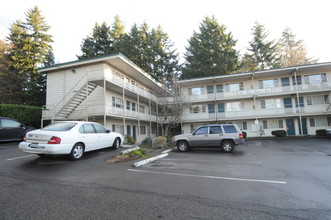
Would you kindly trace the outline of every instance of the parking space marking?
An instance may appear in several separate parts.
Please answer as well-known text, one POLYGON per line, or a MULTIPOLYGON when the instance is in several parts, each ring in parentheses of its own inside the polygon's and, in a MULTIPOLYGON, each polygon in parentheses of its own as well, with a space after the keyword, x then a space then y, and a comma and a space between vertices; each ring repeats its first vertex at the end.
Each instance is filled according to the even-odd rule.
POLYGON ((7 159, 7 161, 9 161, 21 159, 30 158, 28 157, 33 157, 36 155, 30 154, 32 155, 28 155, 19 157, 11 158, 7 159))
MULTIPOLYGON (((198 160, 194 159, 195 160, 189 159, 178 159, 168 158, 164 158, 160 160, 171 161, 196 161, 194 162, 198 161, 202 161, 205 162, 206 160, 202 160, 196 159, 198 160)), ((240 163, 249 163, 262 164, 262 162, 258 161, 240 161, 240 163)), ((220 160, 207 160, 209 161, 215 161, 220 162, 220 160)))
POLYGON ((159 172, 143 170, 132 169, 128 169, 128 171, 135 172, 148 173, 152 174, 171 175, 176 176, 195 177, 201 178, 216 179, 227 180, 252 182, 268 183, 279 184, 287 184, 287 182, 281 181, 266 180, 254 179, 236 178, 228 177, 210 176, 197 175, 191 174, 172 173, 166 172, 159 172))

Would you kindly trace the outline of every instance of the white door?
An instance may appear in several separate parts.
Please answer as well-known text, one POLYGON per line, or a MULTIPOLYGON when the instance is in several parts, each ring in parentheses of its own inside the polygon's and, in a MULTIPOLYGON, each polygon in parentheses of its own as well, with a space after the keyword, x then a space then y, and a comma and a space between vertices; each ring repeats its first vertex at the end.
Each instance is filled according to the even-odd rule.
POLYGON ((103 125, 97 124, 93 124, 97 133, 98 143, 98 148, 104 148, 112 146, 114 140, 113 135, 110 134, 107 129, 102 126, 103 125))
POLYGON ((94 150, 99 148, 98 138, 98 134, 97 134, 95 129, 92 124, 93 123, 85 123, 80 127, 79 131, 81 135, 81 139, 85 145, 85 151, 89 151, 94 150))

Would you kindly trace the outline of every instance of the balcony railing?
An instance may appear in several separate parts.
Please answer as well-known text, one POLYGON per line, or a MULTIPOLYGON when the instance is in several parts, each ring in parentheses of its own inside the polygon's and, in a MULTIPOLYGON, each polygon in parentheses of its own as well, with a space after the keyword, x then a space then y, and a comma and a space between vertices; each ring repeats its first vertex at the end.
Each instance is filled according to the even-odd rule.
POLYGON ((190 102, 211 101, 213 100, 237 98, 239 99, 241 98, 245 98, 255 96, 281 95, 297 92, 301 92, 306 91, 304 92, 317 91, 330 90, 331 88, 331 82, 324 82, 326 83, 314 84, 310 84, 298 85, 297 90, 295 85, 286 86, 282 87, 278 87, 262 89, 255 89, 236 91, 225 92, 219 93, 215 93, 195 95, 190 95, 189 98, 190 102))
POLYGON ((97 74, 93 73, 93 76, 88 75, 88 80, 91 81, 97 80, 101 80, 105 79, 105 80, 124 88, 137 94, 144 97, 154 101, 156 102, 158 100, 156 96, 153 94, 137 86, 125 81, 124 79, 117 77, 112 74, 108 73, 108 74, 101 73, 97 74))
POLYGON ((267 109, 251 110, 253 109, 238 111, 233 111, 213 113, 190 113, 189 109, 184 110, 182 118, 183 121, 197 121, 202 120, 206 121, 211 120, 220 120, 236 118, 251 118, 264 116, 268 117, 278 115, 296 115, 300 113, 303 114, 322 114, 326 112, 328 105, 317 105, 315 106, 308 106, 297 108, 296 107, 292 108, 285 108, 267 109))

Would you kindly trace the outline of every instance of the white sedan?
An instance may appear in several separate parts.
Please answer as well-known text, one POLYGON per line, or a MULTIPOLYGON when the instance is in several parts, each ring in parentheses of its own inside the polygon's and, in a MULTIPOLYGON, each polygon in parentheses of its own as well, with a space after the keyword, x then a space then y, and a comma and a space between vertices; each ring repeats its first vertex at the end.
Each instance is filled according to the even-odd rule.
POLYGON ((85 151, 86 152, 108 147, 112 147, 114 149, 118 149, 123 141, 123 137, 121 134, 108 130, 100 124, 91 122, 69 121, 57 122, 38 130, 35 130, 27 133, 23 141, 19 145, 19 149, 25 152, 40 155, 38 156, 68 154, 72 160, 76 160, 81 159, 85 151))

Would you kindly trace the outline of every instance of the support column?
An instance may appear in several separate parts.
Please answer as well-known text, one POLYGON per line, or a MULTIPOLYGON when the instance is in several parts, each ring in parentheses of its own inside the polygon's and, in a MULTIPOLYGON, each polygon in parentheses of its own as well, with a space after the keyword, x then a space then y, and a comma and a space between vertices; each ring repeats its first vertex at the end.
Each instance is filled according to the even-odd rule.
POLYGON ((298 69, 297 67, 295 71, 294 72, 295 80, 296 92, 296 96, 297 102, 298 108, 297 106, 299 117, 299 127, 300 125, 299 131, 299 135, 302 135, 303 135, 302 117, 300 104, 299 93, 297 82, 297 77, 296 73, 298 69), (300 130, 301 130, 301 134, 300 134, 300 130))

